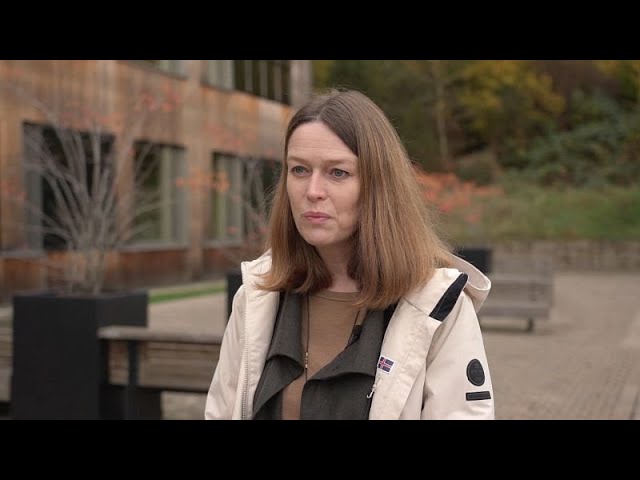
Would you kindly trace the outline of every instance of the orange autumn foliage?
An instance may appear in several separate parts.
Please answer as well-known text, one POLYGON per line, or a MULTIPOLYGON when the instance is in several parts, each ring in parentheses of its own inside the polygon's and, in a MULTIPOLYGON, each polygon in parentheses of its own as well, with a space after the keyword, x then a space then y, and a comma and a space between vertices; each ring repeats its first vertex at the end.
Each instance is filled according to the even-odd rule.
POLYGON ((470 225, 478 225, 482 220, 484 212, 484 204, 486 199, 500 195, 504 193, 500 187, 492 186, 479 186, 472 182, 462 180, 453 173, 427 173, 416 167, 418 181, 422 188, 423 197, 428 204, 434 207, 448 219, 461 221, 470 225))

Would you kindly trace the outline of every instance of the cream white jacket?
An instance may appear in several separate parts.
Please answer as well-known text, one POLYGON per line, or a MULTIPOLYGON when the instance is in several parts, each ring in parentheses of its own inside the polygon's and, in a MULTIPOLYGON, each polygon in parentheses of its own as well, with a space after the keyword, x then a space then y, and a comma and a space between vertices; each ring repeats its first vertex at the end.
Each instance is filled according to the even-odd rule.
MULTIPOLYGON (((473 266, 457 257, 452 256, 453 268, 439 268, 425 286, 412 292, 401 299, 389 323, 381 349, 381 356, 394 362, 391 368, 377 368, 369 419, 494 419, 494 394, 477 313, 489 292, 491 285, 489 279, 473 266), (438 302, 461 273, 468 274, 468 280, 451 311, 443 322, 429 316, 438 302)), ((268 252, 256 260, 242 263, 243 284, 234 297, 232 311, 222 342, 219 360, 208 393, 205 409, 205 419, 251 419, 254 395, 265 363, 276 319, 279 297, 278 292, 267 292, 256 288, 257 275, 269 270, 272 258, 268 252)))

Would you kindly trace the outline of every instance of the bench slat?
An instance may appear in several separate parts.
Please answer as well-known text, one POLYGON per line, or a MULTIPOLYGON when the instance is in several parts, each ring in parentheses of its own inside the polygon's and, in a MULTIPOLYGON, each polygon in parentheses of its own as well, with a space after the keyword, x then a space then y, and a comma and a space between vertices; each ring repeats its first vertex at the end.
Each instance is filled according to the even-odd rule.
POLYGON ((223 336, 204 333, 178 332, 176 331, 151 329, 146 327, 124 326, 109 326, 98 329, 98 338, 110 340, 126 340, 149 341, 184 343, 207 344, 220 344, 223 336))

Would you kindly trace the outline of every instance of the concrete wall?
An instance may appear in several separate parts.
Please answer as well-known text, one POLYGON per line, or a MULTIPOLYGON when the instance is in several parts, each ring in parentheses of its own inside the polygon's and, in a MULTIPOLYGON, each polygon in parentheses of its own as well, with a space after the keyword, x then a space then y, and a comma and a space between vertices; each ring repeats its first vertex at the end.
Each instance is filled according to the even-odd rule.
POLYGON ((600 271, 635 272, 640 271, 640 241, 597 241, 584 240, 580 241, 539 241, 492 244, 494 270, 514 270, 518 268, 517 262, 521 259, 542 265, 551 264, 556 271, 600 271))

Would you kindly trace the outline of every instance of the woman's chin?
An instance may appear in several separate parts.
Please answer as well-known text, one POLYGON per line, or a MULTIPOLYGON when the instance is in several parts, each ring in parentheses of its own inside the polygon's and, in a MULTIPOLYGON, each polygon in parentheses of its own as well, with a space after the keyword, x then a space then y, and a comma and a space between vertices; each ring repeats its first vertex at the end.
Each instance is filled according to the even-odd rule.
POLYGON ((333 243, 332 242, 325 239, 309 238, 305 238, 305 241, 310 245, 317 248, 321 248, 324 247, 329 246, 333 243))
POLYGON ((335 238, 331 238, 314 236, 307 237, 303 237, 308 244, 320 250, 328 248, 333 248, 347 246, 348 242, 346 239, 342 240, 336 240, 335 238))
POLYGON ((327 247, 332 245, 336 242, 331 238, 326 237, 328 236, 322 235, 304 235, 303 237, 307 243, 317 248, 327 247))

